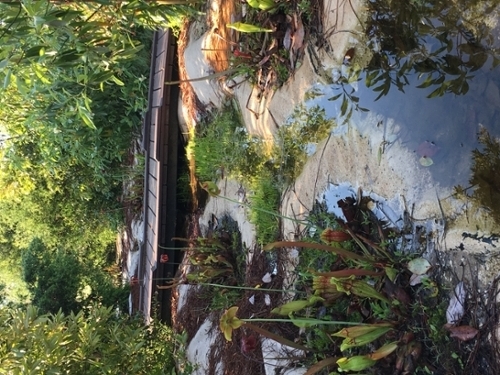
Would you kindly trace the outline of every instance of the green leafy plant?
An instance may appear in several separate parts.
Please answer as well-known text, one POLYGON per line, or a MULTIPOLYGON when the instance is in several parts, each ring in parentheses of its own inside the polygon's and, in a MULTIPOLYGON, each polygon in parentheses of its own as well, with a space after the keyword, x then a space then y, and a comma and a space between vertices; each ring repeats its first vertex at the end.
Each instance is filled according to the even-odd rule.
POLYGON ((212 118, 199 126, 199 130, 190 141, 188 148, 188 154, 195 160, 197 177, 201 180, 215 180, 223 176, 228 176, 248 182, 252 177, 257 176, 267 158, 263 152, 263 143, 260 139, 249 135, 243 125, 239 111, 228 102, 221 110, 214 114, 212 118))
POLYGON ((126 373, 131 371, 137 374, 169 374, 175 369, 174 352, 177 342, 170 328, 154 320, 150 326, 146 327, 141 319, 136 319, 125 316, 116 316, 114 309, 93 305, 75 314, 66 315, 60 312, 43 316, 34 306, 23 309, 0 308, 0 319, 3 323, 0 327, 0 331, 4 345, 0 349, 0 359, 2 370, 8 373, 58 373, 65 372, 90 374, 99 372, 126 373), (45 354, 50 351, 50 357, 45 354))
POLYGON ((280 127, 275 137, 275 142, 272 151, 272 157, 274 169, 282 179, 285 184, 290 182, 300 174, 306 161, 308 156, 313 153, 318 143, 327 138, 336 125, 332 119, 327 118, 325 111, 316 105, 311 108, 302 105, 296 108, 288 121, 285 125, 280 127))
POLYGON ((277 183, 274 178, 268 173, 263 173, 258 179, 254 179, 251 184, 252 193, 249 198, 250 204, 250 222, 255 225, 256 229, 257 242, 262 245, 276 240, 279 235, 280 219, 273 213, 279 211, 280 203, 280 191, 277 187, 277 183))

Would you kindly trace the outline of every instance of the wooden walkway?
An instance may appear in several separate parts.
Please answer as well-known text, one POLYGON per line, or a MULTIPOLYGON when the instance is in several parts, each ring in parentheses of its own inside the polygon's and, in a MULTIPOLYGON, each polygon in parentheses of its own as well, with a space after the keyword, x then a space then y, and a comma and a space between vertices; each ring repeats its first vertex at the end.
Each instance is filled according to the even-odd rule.
MULTIPOLYGON (((140 298, 138 308, 148 323, 152 314, 152 302, 156 300, 161 306, 166 304, 170 305, 170 291, 156 291, 156 285, 164 282, 160 279, 173 278, 175 270, 175 254, 172 250, 168 251, 163 248, 174 246, 171 239, 175 236, 177 169, 178 135, 179 129, 177 114, 177 108, 179 92, 178 86, 165 85, 166 81, 178 80, 178 73, 176 57, 176 39, 169 30, 156 31, 153 40, 148 100, 149 105, 144 124, 143 146, 145 151, 145 169, 143 215, 144 225, 144 236, 141 251, 138 276, 140 284, 140 298), (160 255, 167 255, 171 260, 166 263, 160 263, 160 255)), ((160 309, 161 318, 166 321, 170 321, 170 308, 160 309)))

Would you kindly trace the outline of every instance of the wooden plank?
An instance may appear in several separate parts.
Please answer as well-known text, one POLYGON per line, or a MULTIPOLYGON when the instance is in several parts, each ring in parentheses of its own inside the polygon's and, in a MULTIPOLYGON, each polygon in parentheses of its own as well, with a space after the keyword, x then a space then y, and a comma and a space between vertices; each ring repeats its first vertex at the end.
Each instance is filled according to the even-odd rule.
POLYGON ((148 188, 149 193, 156 198, 158 197, 158 188, 157 183, 153 183, 155 184, 151 184, 148 188))
MULTIPOLYGON (((151 141, 149 145, 149 150, 154 150, 155 148, 155 142, 153 141, 151 141)), ((150 158, 151 156, 154 160, 154 155, 151 155, 151 151, 150 154, 150 158)), ((151 175, 151 172, 149 172, 148 175, 151 175)), ((155 174, 152 175, 156 176, 155 174)))
POLYGON ((151 175, 157 177, 157 162, 154 158, 150 157, 149 158, 149 175, 151 175))
MULTIPOLYGON (((152 104, 151 111, 151 122, 150 126, 156 126, 158 123, 158 107, 156 107, 152 105, 154 101, 155 92, 153 90, 152 95, 152 99, 151 106, 152 104)), ((162 95, 161 93, 157 93, 156 95, 162 95)), ((152 135, 154 134, 152 133, 151 133, 152 135)))
POLYGON ((148 184, 157 183, 157 180, 156 171, 153 171, 149 170, 148 177, 148 184))
MULTIPOLYGON (((154 138, 151 138, 149 141, 149 146, 154 146, 156 143, 154 138)), ((151 134, 156 134, 156 128, 155 126, 151 126, 150 129, 151 134)), ((154 157, 154 156, 151 151, 152 150, 151 148, 147 150, 149 151, 148 153, 150 157, 154 157)))
POLYGON ((168 36, 168 32, 165 30, 160 30, 162 31, 158 31, 158 36, 156 42, 159 50, 161 48, 164 50, 169 39, 168 36))
MULTIPOLYGON (((148 242, 146 248, 147 254, 152 252, 152 244, 148 242)), ((147 260, 147 257, 146 258, 147 260)))
POLYGON ((158 47, 157 54, 155 58, 154 73, 164 69, 165 61, 166 63, 167 53, 165 47, 158 45, 158 47))
MULTIPOLYGON (((156 126, 157 123, 158 125, 158 107, 152 107, 151 110, 151 120, 150 127, 152 127, 156 126)), ((153 137, 152 137, 154 133, 152 131, 151 134, 151 139, 153 139, 153 137)))
POLYGON ((162 69, 159 71, 155 72, 154 77, 154 84, 153 89, 159 89, 163 90, 164 86, 165 78, 165 71, 166 70, 162 69))
POLYGON ((145 222, 146 227, 152 227, 155 225, 156 217, 156 211, 154 207, 150 207, 149 204, 147 208, 148 216, 145 222))
POLYGON ((152 244, 154 249, 154 245, 156 242, 156 229, 153 228, 154 224, 153 226, 149 225, 147 225, 147 229, 146 233, 148 238, 152 241, 150 241, 152 244))
POLYGON ((153 196, 148 197, 150 198, 148 203, 148 207, 155 213, 155 216, 153 217, 156 217, 157 204, 157 198, 153 196))
POLYGON ((147 229, 148 238, 155 239, 156 239, 155 233, 155 229, 154 231, 149 225, 147 229))
POLYGON ((156 198, 157 196, 157 181, 154 177, 153 175, 149 175, 148 180, 149 178, 148 191, 151 192, 156 198), (153 187, 154 186, 156 187, 153 187))
MULTIPOLYGON (((154 109, 156 109, 162 106, 164 102, 163 99, 164 92, 162 89, 158 89, 153 91, 153 102, 152 104, 154 109)), ((156 120, 154 125, 158 124, 158 120, 156 120)))

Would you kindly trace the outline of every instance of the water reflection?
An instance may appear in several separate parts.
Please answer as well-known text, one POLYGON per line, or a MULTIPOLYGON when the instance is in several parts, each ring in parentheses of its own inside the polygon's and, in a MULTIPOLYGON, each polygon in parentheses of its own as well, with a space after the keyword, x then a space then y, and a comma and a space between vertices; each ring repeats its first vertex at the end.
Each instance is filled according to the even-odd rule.
POLYGON ((322 104, 330 111, 330 115, 348 120, 353 112, 371 111, 395 120, 402 128, 399 135, 403 143, 419 157, 422 145, 429 144, 435 145, 432 158, 433 164, 429 167, 433 177, 443 185, 451 186, 468 183, 472 151, 479 147, 477 134, 482 127, 495 136, 500 135, 500 78, 497 67, 500 62, 499 28, 496 24, 499 12, 499 1, 436 1, 415 0, 411 1, 370 1, 370 15, 366 30, 373 54, 366 67, 357 66, 355 57, 339 71, 336 82, 324 92, 332 94, 324 98, 322 104), (324 100, 329 99, 334 105, 324 100))
POLYGON ((417 75, 419 79, 418 87, 423 88, 431 87, 432 91, 426 96, 430 98, 450 93, 464 96, 469 90, 469 83, 478 69, 495 67, 499 64, 496 31, 491 23, 496 22, 495 17, 489 18, 496 13, 498 1, 436 1, 415 0, 402 2, 394 1, 370 1, 370 16, 368 21, 367 32, 374 55, 368 67, 366 85, 380 92, 379 96, 387 94, 392 85, 402 91, 411 81, 408 76, 417 75))
POLYGON ((472 152, 472 164, 471 169, 472 175, 470 179, 470 188, 465 188, 458 185, 455 190, 457 194, 466 194, 480 205, 489 209, 496 222, 500 224, 500 145, 499 140, 495 139, 488 133, 486 129, 481 129, 479 136, 479 141, 482 147, 472 152))

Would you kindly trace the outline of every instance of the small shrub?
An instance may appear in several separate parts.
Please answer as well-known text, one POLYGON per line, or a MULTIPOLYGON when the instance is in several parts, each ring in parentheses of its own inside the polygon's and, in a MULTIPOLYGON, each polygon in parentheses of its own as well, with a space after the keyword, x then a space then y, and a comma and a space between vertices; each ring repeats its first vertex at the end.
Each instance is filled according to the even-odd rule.
POLYGON ((224 174, 247 182, 252 176, 257 176, 266 159, 263 149, 263 141, 258 138, 249 135, 243 125, 238 111, 230 105, 225 105, 221 110, 214 114, 212 118, 204 124, 200 125, 200 129, 190 142, 188 146, 196 163, 196 175, 201 180, 216 180, 224 174))
POLYGON ((304 106, 299 106, 295 110, 287 124, 279 128, 272 153, 275 167, 283 178, 284 182, 288 183, 294 179, 301 173, 308 156, 320 141, 326 138, 335 125, 334 121, 326 117, 325 111, 318 106, 307 108, 304 106))
POLYGON ((281 193, 277 186, 276 180, 272 177, 270 173, 266 173, 252 181, 252 194, 250 198, 250 222, 256 226, 256 236, 257 242, 261 245, 275 241, 279 234, 280 222, 278 218, 274 213, 279 211, 281 193))

